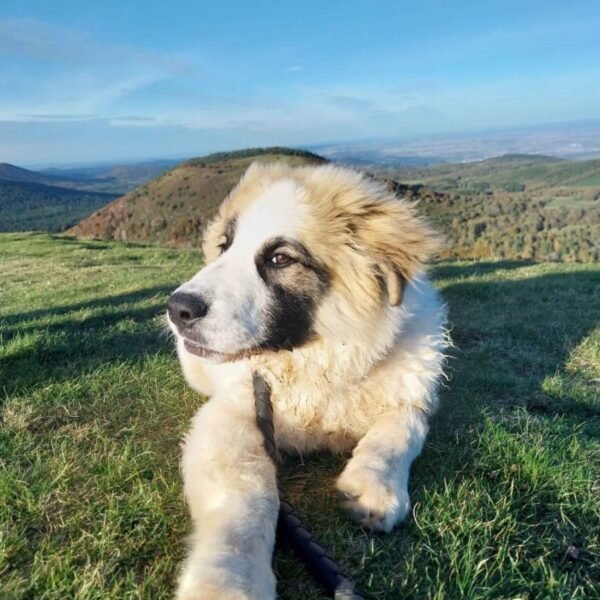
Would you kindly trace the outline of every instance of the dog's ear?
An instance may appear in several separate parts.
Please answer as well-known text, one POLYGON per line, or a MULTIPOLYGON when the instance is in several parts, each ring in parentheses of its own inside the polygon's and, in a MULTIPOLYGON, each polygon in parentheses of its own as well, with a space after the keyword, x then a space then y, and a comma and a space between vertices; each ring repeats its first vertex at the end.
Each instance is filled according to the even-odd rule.
POLYGON ((374 260, 387 292, 389 303, 395 306, 401 303, 406 284, 423 268, 426 261, 442 249, 443 243, 442 237, 437 233, 418 216, 411 204, 392 195, 385 200, 365 205, 361 226, 358 229, 359 235, 374 260))
POLYGON ((406 282, 405 278, 386 261, 382 261, 378 265, 380 271, 386 288, 390 305, 395 306, 399 305, 402 301, 406 282))

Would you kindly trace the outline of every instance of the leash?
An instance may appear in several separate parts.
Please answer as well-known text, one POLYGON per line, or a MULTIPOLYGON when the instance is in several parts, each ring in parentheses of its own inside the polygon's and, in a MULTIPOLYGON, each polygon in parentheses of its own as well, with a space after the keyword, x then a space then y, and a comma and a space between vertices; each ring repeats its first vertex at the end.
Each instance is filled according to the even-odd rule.
MULTIPOLYGON (((287 500, 278 483, 280 504, 277 528, 277 535, 287 543, 298 557, 305 565, 315 580, 319 582, 329 596, 335 600, 365 600, 365 598, 352 581, 344 572, 340 566, 315 539, 304 525, 292 506, 287 500)), ((273 409, 271 401, 271 389, 261 376, 253 372, 253 384, 257 425, 264 438, 264 447, 268 455, 277 467, 277 451, 273 421, 273 409)))

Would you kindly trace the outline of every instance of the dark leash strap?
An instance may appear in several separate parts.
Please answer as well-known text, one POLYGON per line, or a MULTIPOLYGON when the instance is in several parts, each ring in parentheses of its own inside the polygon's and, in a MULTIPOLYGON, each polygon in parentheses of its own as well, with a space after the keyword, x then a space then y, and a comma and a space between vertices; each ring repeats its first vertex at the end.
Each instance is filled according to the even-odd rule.
MULTIPOLYGON (((356 589, 355 584, 344 572, 340 566, 315 539, 302 522, 278 485, 279 489, 280 505, 277 529, 277 536, 286 542, 297 556, 304 563, 311 574, 322 586, 329 596, 337 600, 364 600, 362 593, 356 589)), ((259 374, 253 373, 253 384, 256 414, 256 423, 264 438, 264 446, 267 453, 277 466, 277 449, 275 441, 270 387, 259 374)))

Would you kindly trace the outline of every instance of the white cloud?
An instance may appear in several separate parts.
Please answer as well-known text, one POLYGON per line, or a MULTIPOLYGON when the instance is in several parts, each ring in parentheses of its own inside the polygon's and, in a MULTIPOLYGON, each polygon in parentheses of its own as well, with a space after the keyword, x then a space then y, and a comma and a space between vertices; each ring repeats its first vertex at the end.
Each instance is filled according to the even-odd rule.
POLYGON ((0 120, 27 121, 27 115, 45 115, 49 120, 66 114, 71 118, 80 118, 105 116, 118 109, 118 101, 150 85, 191 72, 191 63, 183 57, 151 52, 132 46, 105 42, 88 33, 77 30, 60 28, 39 21, 27 19, 0 19, 0 66, 4 66, 3 86, 4 91, 0 100, 0 120))

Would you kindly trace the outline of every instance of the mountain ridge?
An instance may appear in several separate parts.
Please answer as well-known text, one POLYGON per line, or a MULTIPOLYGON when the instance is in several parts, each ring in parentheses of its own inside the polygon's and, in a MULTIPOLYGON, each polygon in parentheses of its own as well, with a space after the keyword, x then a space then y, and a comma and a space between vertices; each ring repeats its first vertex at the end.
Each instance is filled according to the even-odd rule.
POLYGON ((7 181, 25 183, 33 183, 59 187, 65 187, 64 183, 75 182, 75 179, 60 177, 31 170, 9 163, 0 163, 0 181, 7 181))
MULTIPOLYGON (((600 258, 600 248, 595 240, 600 239, 600 160, 570 161, 535 155, 509 155, 477 162, 436 165, 425 168, 369 168, 368 174, 385 182, 396 195, 419 203, 419 211, 447 236, 449 243, 444 256, 463 258, 489 257, 589 261, 600 258)), ((327 160, 313 153, 283 148, 262 148, 215 154, 185 161, 153 181, 104 207, 71 229, 68 233, 95 238, 134 241, 182 247, 200 247, 204 227, 223 199, 254 160, 276 161, 284 160, 293 164, 320 164, 327 160)))

